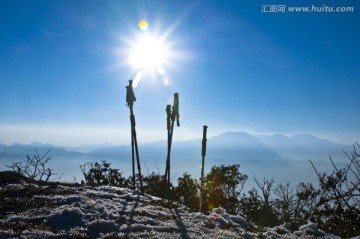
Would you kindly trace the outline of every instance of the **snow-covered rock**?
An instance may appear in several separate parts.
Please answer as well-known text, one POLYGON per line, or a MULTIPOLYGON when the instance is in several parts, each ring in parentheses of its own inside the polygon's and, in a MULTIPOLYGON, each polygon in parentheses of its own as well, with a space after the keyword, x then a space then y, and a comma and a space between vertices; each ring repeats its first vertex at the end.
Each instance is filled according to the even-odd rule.
POLYGON ((148 195, 141 195, 140 191, 106 186, 99 187, 77 186, 68 186, 60 185, 55 187, 39 186, 32 183, 23 182, 16 184, 8 184, 0 187, 0 191, 5 197, 1 199, 1 203, 9 203, 0 213, 0 238, 289 238, 318 237, 337 238, 320 230, 312 223, 302 226, 296 231, 291 231, 291 225, 285 224, 272 228, 260 229, 240 215, 230 215, 222 208, 215 208, 207 215, 197 212, 188 212, 185 207, 167 208, 166 202, 159 198, 148 195))

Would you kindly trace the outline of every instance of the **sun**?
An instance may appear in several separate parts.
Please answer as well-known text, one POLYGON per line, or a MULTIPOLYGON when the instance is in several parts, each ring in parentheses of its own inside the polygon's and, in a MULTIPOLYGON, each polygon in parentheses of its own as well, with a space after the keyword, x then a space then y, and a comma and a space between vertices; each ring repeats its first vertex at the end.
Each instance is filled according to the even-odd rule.
POLYGON ((160 82, 165 86, 170 86, 172 82, 171 72, 180 68, 185 59, 189 59, 190 54, 183 48, 184 40, 179 37, 175 40, 170 37, 177 28, 177 24, 170 25, 166 28, 161 28, 162 24, 159 23, 149 24, 145 19, 138 22, 132 34, 128 37, 122 37, 122 41, 125 43, 123 48, 119 51, 117 50, 121 59, 121 64, 129 67, 136 72, 134 78, 133 87, 135 88, 142 78, 149 80, 153 83, 160 82))
POLYGON ((137 40, 131 46, 128 62, 129 62, 130 66, 139 70, 146 71, 151 71, 155 70, 158 71, 163 71, 163 66, 167 59, 169 52, 165 44, 161 38, 153 35, 148 34, 139 36, 137 40))

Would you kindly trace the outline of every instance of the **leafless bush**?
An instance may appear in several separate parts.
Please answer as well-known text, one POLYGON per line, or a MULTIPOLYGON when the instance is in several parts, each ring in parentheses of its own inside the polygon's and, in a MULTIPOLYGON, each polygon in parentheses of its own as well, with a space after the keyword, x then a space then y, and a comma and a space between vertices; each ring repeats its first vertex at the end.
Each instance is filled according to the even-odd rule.
POLYGON ((6 165, 6 167, 11 168, 13 171, 18 172, 23 175, 31 179, 42 181, 49 181, 49 180, 52 176, 57 175, 47 164, 54 156, 53 155, 49 155, 50 151, 54 148, 50 148, 44 155, 40 155, 36 148, 35 151, 36 153, 31 156, 28 153, 25 160, 24 158, 22 162, 14 162, 10 165, 6 165))

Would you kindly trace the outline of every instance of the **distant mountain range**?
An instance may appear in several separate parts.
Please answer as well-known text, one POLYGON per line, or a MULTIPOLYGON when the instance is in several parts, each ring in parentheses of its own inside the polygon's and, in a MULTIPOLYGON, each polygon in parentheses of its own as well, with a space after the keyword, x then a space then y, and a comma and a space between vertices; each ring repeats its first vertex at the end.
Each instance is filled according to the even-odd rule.
MULTIPOLYGON (((300 181, 312 181, 316 179, 314 172, 308 160, 312 160, 320 170, 331 170, 329 155, 340 166, 344 166, 347 160, 343 150, 350 153, 352 149, 352 145, 343 145, 309 135, 297 135, 289 137, 280 134, 272 135, 253 135, 243 132, 226 132, 207 140, 207 152, 205 164, 205 172, 209 172, 211 166, 225 164, 241 164, 240 170, 252 179, 254 175, 258 178, 273 178, 278 182, 285 182, 290 181, 296 183, 300 181)), ((19 161, 25 158, 27 154, 34 154, 36 148, 41 155, 52 147, 51 155, 55 155, 51 162, 51 166, 58 172, 63 174, 62 180, 66 181, 81 180, 82 176, 79 165, 84 163, 105 160, 111 163, 114 168, 119 168, 127 177, 131 173, 131 145, 126 145, 98 148, 86 153, 67 149, 49 144, 35 143, 27 145, 17 144, 9 145, 0 144, 0 170, 8 169, 4 166, 19 161)), ((201 139, 173 143, 171 154, 171 170, 174 181, 184 172, 188 172, 195 178, 199 178, 201 159, 201 139)), ((164 173, 167 148, 167 141, 158 141, 151 143, 139 144, 142 172, 146 175, 154 171, 164 173)))

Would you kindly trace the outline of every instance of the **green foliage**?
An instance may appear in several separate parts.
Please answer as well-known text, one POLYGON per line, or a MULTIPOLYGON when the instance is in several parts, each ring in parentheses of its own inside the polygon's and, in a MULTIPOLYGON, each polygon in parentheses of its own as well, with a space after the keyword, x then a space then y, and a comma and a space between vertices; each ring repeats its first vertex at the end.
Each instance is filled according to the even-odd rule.
POLYGON ((199 208, 199 184, 197 180, 192 179, 192 178, 188 173, 184 173, 182 177, 178 178, 178 185, 174 190, 175 198, 181 203, 185 205, 194 210, 198 210, 199 208))
POLYGON ((257 190, 254 188, 249 191, 248 192, 248 197, 244 194, 240 201, 241 209, 242 214, 249 220, 256 224, 257 225, 261 226, 265 226, 266 222, 267 221, 263 222, 264 218, 262 214, 263 208, 263 206, 260 200, 259 201, 259 196, 257 190))
POLYGON ((159 197, 164 197, 165 193, 165 183, 164 176, 157 173, 157 174, 153 172, 150 175, 144 178, 143 179, 143 187, 144 193, 159 197))
POLYGON ((202 195, 203 199, 203 204, 206 209, 211 210, 215 207, 223 207, 228 212, 236 215, 239 211, 239 198, 242 189, 248 177, 244 174, 241 174, 239 170, 240 166, 238 163, 233 165, 228 165, 212 166, 210 173, 205 176, 205 187, 202 195))
POLYGON ((113 169, 109 166, 112 164, 106 162, 105 160, 102 160, 101 163, 96 162, 92 163, 88 162, 80 166, 81 169, 85 179, 85 183, 91 185, 106 185, 124 187, 128 187, 129 185, 129 181, 124 178, 119 170, 120 169, 113 169))

